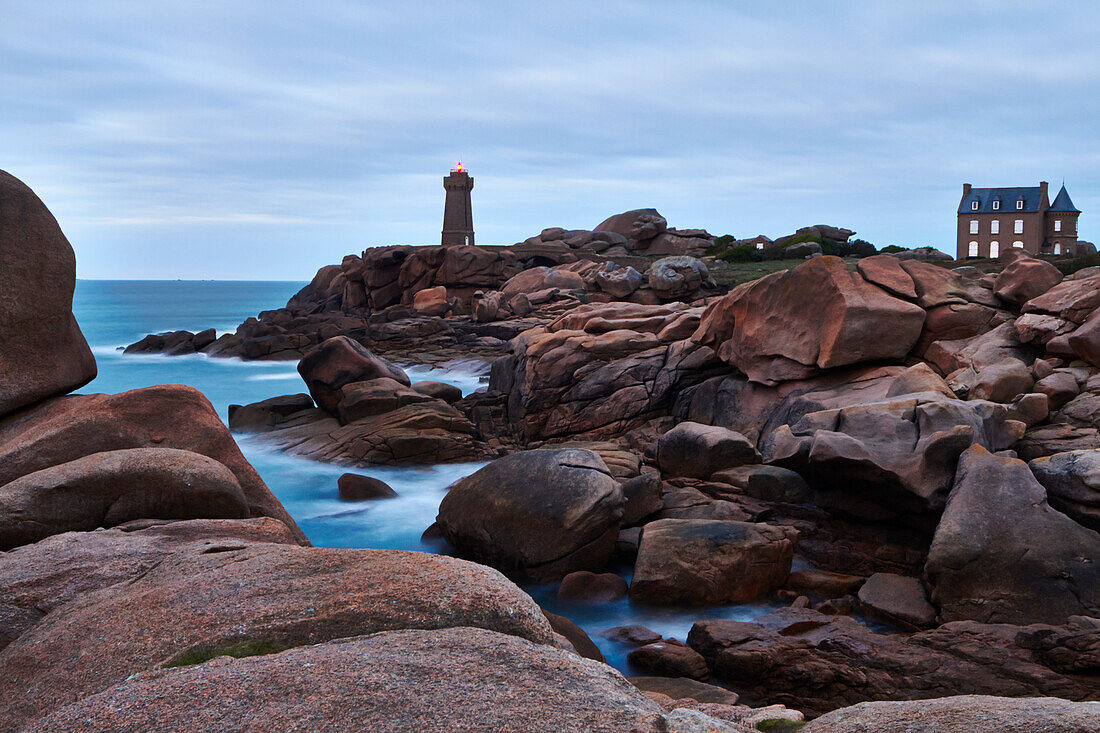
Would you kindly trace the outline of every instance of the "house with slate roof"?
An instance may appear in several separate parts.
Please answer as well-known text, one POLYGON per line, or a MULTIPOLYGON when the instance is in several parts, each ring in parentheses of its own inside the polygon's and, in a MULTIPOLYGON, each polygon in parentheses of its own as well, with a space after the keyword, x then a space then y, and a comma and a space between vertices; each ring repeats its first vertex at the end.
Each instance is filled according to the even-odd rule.
POLYGON ((963 184, 963 194, 958 210, 957 251, 956 259, 961 260, 973 256, 996 258, 1008 248, 1020 248, 1033 255, 1052 255, 1077 254, 1078 245, 1077 228, 1080 212, 1074 205, 1063 184, 1052 205, 1048 198, 1048 183, 1044 181, 1036 187, 992 188, 975 188, 968 184, 963 184))

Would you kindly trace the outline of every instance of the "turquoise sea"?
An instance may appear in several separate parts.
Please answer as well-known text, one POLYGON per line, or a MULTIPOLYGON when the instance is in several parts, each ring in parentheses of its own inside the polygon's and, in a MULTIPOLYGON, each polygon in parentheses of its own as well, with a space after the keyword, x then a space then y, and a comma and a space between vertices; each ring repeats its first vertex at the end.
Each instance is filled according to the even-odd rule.
MULTIPOLYGON (((238 323, 260 311, 282 306, 305 282, 159 281, 119 281, 79 280, 74 297, 74 311, 81 328, 96 357, 100 375, 80 393, 113 393, 157 384, 180 383, 202 390, 225 421, 228 406, 306 390, 293 362, 250 362, 199 355, 179 357, 125 355, 118 349, 150 333, 183 329, 194 331, 214 327, 220 332, 233 331, 238 323)), ((336 478, 349 469, 285 455, 265 448, 247 435, 236 435, 242 451, 316 546, 441 551, 439 545, 422 543, 419 536, 432 523, 446 487, 484 464, 476 463, 412 467, 376 467, 357 471, 386 481, 400 495, 396 499, 350 504, 338 500, 336 478)), ((626 672, 625 649, 604 639, 599 632, 614 626, 638 622, 664 635, 684 639, 694 620, 717 617, 750 620, 769 608, 761 605, 685 610, 635 608, 626 600, 611 604, 576 606, 558 604, 552 587, 524 586, 545 608, 571 618, 589 633, 612 665, 626 672)), ((475 370, 455 371, 403 365, 413 379, 433 379, 454 384, 468 394, 482 383, 475 370)))

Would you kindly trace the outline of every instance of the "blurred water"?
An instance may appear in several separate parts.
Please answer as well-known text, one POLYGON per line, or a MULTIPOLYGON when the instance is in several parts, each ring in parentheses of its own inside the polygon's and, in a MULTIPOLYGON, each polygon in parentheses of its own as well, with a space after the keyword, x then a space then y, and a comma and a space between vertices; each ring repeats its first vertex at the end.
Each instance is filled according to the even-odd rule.
MULTIPOLYGON (((244 404, 280 395, 307 391, 292 362, 251 362, 195 356, 124 355, 118 349, 152 332, 183 329, 195 331, 211 327, 225 333, 249 316, 283 305, 305 282, 162 281, 80 281, 73 300, 76 317, 96 356, 100 375, 79 393, 118 392, 157 384, 180 383, 202 390, 225 421, 229 404, 244 404)), ((349 469, 291 456, 269 449, 253 436, 236 435, 242 451, 315 546, 440 551, 439 543, 420 541, 421 534, 433 521, 447 486, 485 464, 472 463, 416 467, 376 467, 354 471, 384 480, 400 495, 395 499, 357 503, 340 502, 337 492, 337 478, 349 469)), ((524 586, 544 608, 569 617, 588 632, 612 665, 627 672, 626 649, 603 638, 600 632, 614 626, 638 623, 664 635, 685 640, 692 623, 701 618, 752 619, 770 607, 757 605, 720 607, 696 611, 640 608, 625 600, 612 604, 586 605, 559 604, 553 586, 524 586)), ((455 384, 466 394, 478 388, 484 369, 471 364, 448 370, 413 365, 405 368, 412 381, 428 379, 455 384)), ((628 579, 629 567, 621 570, 628 579)))

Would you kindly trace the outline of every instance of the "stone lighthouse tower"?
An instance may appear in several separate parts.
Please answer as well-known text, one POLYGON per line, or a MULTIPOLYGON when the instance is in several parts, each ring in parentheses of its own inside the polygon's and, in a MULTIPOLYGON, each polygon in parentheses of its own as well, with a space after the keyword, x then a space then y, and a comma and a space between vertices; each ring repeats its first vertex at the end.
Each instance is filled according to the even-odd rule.
POLYGON ((471 193, 474 183, 473 179, 463 168, 462 164, 458 163, 443 180, 446 196, 441 242, 443 246, 474 245, 474 233, 472 221, 471 193))

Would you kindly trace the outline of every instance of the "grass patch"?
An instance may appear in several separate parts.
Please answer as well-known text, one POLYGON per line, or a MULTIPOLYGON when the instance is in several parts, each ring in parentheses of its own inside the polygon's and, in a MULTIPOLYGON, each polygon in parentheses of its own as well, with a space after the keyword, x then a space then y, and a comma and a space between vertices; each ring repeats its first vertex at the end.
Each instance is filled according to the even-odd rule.
POLYGON ((806 725, 806 722, 797 722, 784 719, 767 719, 757 723, 755 727, 760 731, 766 731, 774 733, 785 733, 789 731, 798 731, 806 725))
POLYGON ((221 656, 228 656, 236 658, 241 658, 279 653, 293 646, 265 640, 253 639, 245 639, 219 646, 200 646, 183 651, 161 666, 165 668, 183 667, 200 664, 221 656))

